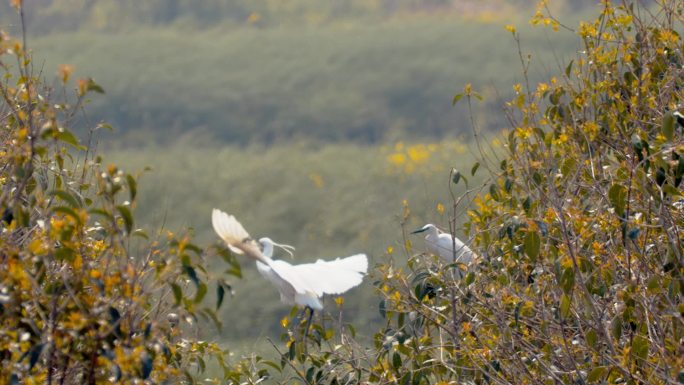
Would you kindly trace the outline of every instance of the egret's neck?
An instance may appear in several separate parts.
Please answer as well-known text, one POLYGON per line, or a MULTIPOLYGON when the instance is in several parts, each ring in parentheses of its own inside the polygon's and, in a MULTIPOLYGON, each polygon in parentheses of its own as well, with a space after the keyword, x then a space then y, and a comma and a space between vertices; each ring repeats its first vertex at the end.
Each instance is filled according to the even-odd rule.
POLYGON ((426 234, 426 239, 437 239, 439 234, 438 235, 438 231, 436 227, 431 227, 427 229, 426 234))
POLYGON ((269 242, 262 242, 263 249, 262 252, 263 256, 270 259, 272 258, 274 249, 273 244, 269 242))

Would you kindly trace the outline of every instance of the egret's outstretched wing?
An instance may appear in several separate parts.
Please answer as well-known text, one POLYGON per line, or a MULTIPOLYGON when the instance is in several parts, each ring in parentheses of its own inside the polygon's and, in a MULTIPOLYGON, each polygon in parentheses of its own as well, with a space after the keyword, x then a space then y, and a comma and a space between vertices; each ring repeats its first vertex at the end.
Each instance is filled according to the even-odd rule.
POLYGON ((228 214, 217 209, 213 209, 212 214, 212 224, 215 231, 226 243, 230 250, 237 254, 245 254, 258 260, 265 260, 258 245, 249 235, 242 225, 236 220, 234 216, 228 214))
POLYGON ((366 254, 358 254, 344 258, 340 258, 330 261, 319 260, 314 263, 296 265, 292 266, 293 272, 297 277, 300 285, 308 291, 315 293, 319 297, 325 294, 340 294, 360 284, 367 271, 368 265, 366 254))

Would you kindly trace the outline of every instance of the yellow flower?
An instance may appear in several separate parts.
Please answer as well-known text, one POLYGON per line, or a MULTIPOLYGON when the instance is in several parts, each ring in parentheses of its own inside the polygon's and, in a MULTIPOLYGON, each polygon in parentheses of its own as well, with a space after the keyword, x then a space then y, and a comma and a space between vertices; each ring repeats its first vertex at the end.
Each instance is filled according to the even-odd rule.
POLYGON ((388 158, 388 161, 392 164, 397 166, 402 165, 406 162, 406 156, 402 153, 393 153, 395 154, 391 154, 388 158))
POLYGON ((430 152, 422 145, 416 145, 409 147, 407 152, 410 160, 417 164, 421 164, 426 163, 430 156, 430 152))
POLYGON ((309 176, 309 178, 316 187, 319 188, 319 189, 324 187, 324 181, 321 175, 317 173, 311 173, 309 176))

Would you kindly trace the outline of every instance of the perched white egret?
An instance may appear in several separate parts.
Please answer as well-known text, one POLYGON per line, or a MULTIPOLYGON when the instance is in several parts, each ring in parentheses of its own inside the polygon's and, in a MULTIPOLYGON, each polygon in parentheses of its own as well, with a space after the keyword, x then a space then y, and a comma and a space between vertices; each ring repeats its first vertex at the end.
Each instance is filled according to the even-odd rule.
POLYGON ((412 234, 426 232, 425 241, 426 247, 429 252, 438 256, 444 263, 451 263, 455 262, 470 266, 473 261, 478 257, 464 242, 448 233, 442 231, 432 224, 427 224, 422 227, 412 232, 412 234))
POLYGON ((292 255, 293 246, 277 244, 269 238, 262 238, 257 242, 253 240, 241 224, 233 216, 214 208, 212 214, 212 225, 217 234, 224 240, 231 251, 237 254, 244 254, 256 260, 257 269, 261 274, 275 285, 283 302, 311 309, 307 325, 307 329, 314 311, 324 309, 320 299, 324 294, 341 294, 360 284, 367 271, 368 263, 366 254, 358 254, 344 258, 340 258, 330 261, 319 260, 313 263, 294 265, 284 261, 271 259, 273 255, 274 246, 280 247, 292 255))

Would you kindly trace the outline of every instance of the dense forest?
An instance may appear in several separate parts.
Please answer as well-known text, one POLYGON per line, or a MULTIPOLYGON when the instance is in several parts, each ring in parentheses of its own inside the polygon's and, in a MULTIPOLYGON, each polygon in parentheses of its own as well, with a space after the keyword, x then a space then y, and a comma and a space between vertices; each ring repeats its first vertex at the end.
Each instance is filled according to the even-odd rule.
POLYGON ((682 185, 684 173, 683 56, 684 5, 679 0, 648 3, 609 2, 583 7, 570 2, 521 9, 505 18, 492 17, 490 10, 516 4, 433 1, 338 2, 335 6, 300 2, 270 4, 207 2, 201 6, 184 2, 12 1, 1 10, 0 157, 0 354, 3 384, 179 383, 432 384, 674 384, 683 382, 684 283, 682 185), (297 247, 293 263, 365 252, 372 261, 363 285, 344 296, 328 298, 309 329, 302 311, 278 303, 277 294, 244 257, 233 253, 211 230, 209 215, 214 206, 236 214, 254 236, 268 235, 297 247), (466 263, 434 256, 420 235, 409 233, 428 222, 465 241, 476 255, 466 263), (444 55, 444 41, 456 42, 444 55))

